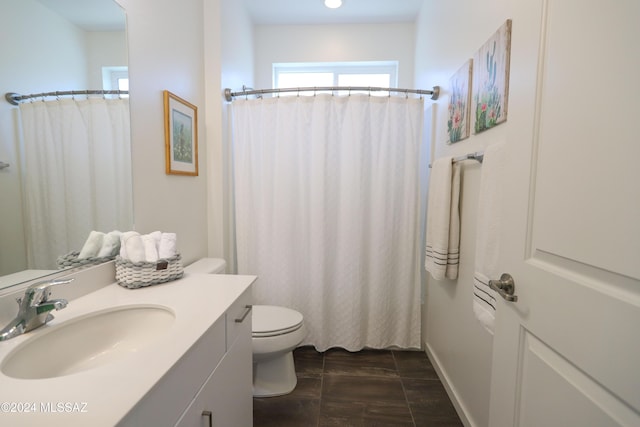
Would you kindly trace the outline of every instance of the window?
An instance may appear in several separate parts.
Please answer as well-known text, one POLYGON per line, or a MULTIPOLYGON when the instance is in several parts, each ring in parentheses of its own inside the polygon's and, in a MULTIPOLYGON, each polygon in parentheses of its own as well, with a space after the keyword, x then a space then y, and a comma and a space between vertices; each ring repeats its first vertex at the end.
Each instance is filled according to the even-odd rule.
MULTIPOLYGON (((329 63, 279 63, 273 65, 273 88, 280 89, 302 87, 328 87, 337 86, 368 87, 397 87, 397 73, 398 63, 394 61, 386 61, 384 62, 351 62, 329 63)), ((371 92, 371 95, 388 96, 388 91, 371 92)), ((337 91, 338 95, 346 95, 348 91, 337 91)), ((300 95, 313 95, 313 92, 301 92, 300 95)), ((297 95, 296 91, 280 95, 297 95)), ((359 91, 363 93, 370 93, 367 91, 359 91)), ((324 91, 316 91, 320 93, 324 91)))
MULTIPOLYGON (((103 81, 103 90, 119 90, 128 91, 129 89, 128 67, 103 67, 102 71, 103 81)), ((123 97, 127 97, 129 95, 120 95, 123 97)))

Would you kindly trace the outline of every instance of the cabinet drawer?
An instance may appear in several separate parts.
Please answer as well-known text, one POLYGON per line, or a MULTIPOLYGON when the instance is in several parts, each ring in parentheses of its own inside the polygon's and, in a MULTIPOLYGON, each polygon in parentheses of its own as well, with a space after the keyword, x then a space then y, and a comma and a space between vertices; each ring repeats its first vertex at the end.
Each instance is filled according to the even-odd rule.
POLYGON ((251 293, 251 288, 249 288, 241 295, 227 311, 226 332, 227 341, 226 342, 227 350, 232 346, 240 331, 246 328, 248 331, 248 335, 251 336, 252 314, 252 310, 251 306, 252 302, 251 293))

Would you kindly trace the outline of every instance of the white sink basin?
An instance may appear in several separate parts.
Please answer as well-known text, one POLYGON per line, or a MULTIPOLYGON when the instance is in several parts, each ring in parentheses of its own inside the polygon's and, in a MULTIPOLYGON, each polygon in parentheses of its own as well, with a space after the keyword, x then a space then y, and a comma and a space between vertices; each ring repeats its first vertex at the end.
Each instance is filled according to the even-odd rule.
POLYGON ((161 306, 135 305, 108 309, 75 318, 41 331, 36 330, 30 333, 40 333, 20 344, 5 357, 0 367, 1 371, 7 376, 23 379, 40 379, 64 376, 102 366, 125 356, 136 352, 163 336, 176 318, 170 309, 161 306))

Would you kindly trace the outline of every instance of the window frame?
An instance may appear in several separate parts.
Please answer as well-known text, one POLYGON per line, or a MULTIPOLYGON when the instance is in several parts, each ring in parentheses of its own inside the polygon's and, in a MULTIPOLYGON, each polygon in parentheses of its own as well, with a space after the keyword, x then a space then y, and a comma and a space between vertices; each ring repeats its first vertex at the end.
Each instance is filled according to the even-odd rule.
POLYGON ((398 77, 398 61, 359 61, 355 62, 312 62, 290 63, 272 63, 272 89, 279 89, 279 79, 280 73, 333 73, 333 86, 338 86, 338 81, 339 75, 350 74, 389 74, 390 78, 390 87, 397 87, 398 77))
MULTIPOLYGON (((104 90, 119 90, 118 79, 129 79, 127 66, 115 66, 111 67, 102 67, 103 87, 104 90)), ((124 97, 129 95, 123 94, 123 98, 124 97)))

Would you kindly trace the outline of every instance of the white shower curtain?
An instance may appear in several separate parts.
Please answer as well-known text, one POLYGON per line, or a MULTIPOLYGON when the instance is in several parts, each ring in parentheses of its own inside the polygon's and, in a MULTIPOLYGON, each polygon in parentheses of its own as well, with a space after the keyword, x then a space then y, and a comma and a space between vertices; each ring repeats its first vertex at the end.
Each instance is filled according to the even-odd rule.
POLYGON ((333 346, 355 351, 364 348, 420 348, 419 237, 418 219, 419 151, 422 129, 423 103, 421 99, 356 95, 345 97, 319 95, 311 97, 289 97, 234 101, 232 107, 235 205, 238 273, 259 275, 254 291, 255 303, 287 306, 302 312, 309 332, 305 342, 323 351, 333 346))
POLYGON ((21 146, 21 162, 25 196, 24 202, 28 268, 55 269, 57 257, 82 248, 90 230, 110 231, 116 229, 125 230, 133 226, 132 211, 129 109, 127 99, 90 98, 82 100, 68 99, 20 103, 20 112, 23 134, 21 146))

